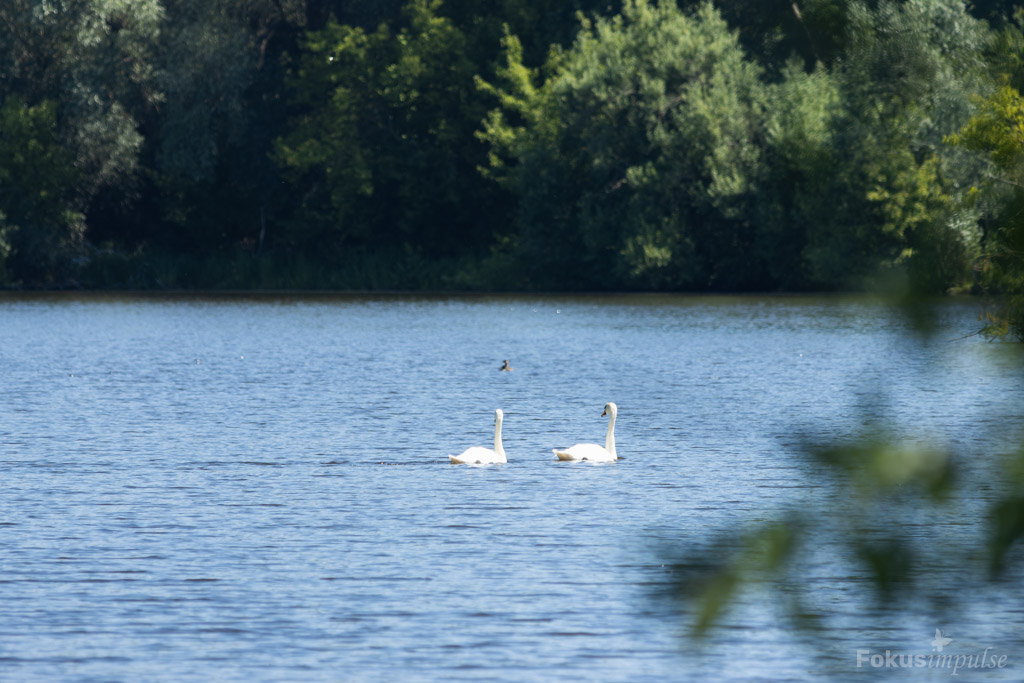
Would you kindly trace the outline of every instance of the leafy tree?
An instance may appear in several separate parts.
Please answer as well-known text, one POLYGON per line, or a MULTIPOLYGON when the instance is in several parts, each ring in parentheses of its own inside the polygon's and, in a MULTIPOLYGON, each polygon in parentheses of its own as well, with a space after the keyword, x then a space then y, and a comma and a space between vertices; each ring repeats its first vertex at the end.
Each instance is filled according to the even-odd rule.
MULTIPOLYGON (((56 3, 33 0, 10 0, 0 6, 0 101, 17 98, 9 113, 27 106, 27 111, 53 116, 55 142, 67 153, 75 173, 62 176, 70 185, 60 189, 69 211, 83 215, 97 195, 106 189, 114 188, 127 195, 138 176, 143 137, 138 128, 141 112, 160 101, 160 93, 154 86, 153 50, 163 13, 159 0, 126 3, 115 0, 64 0, 56 3)), ((11 278, 38 283, 54 282, 70 267, 71 245, 82 241, 68 232, 61 239, 44 243, 62 245, 32 267, 25 260, 15 262, 11 278)), ((53 188, 26 188, 33 196, 53 188)), ((64 226, 81 226, 81 221, 57 221, 64 226)))
POLYGON ((484 110, 472 84, 475 65, 466 57, 466 39, 450 19, 441 15, 438 0, 413 0, 405 6, 400 26, 381 25, 373 32, 332 22, 305 38, 302 55, 290 81, 293 117, 277 144, 275 156, 290 184, 300 192, 301 208, 289 231, 293 245, 327 254, 355 246, 406 247, 442 257, 489 244, 492 236, 487 210, 492 188, 484 184, 475 169, 483 160, 483 146, 471 135, 484 110))
MULTIPOLYGON (((991 294, 996 295, 996 302, 987 315, 986 333, 997 337, 1009 334, 1024 342, 1024 100, 1015 87, 1005 84, 984 101, 979 111, 958 134, 950 137, 952 143, 984 154, 989 162, 988 182, 984 191, 994 210, 994 230, 990 233, 985 256, 979 265, 980 284, 991 294)), ((978 189, 975 194, 979 196, 984 193, 978 189)))
POLYGON ((772 258, 772 264, 792 263, 789 271, 805 275, 805 284, 817 287, 857 287, 880 268, 908 268, 923 289, 939 291, 963 281, 978 247, 977 214, 956 210, 976 165, 941 142, 944 135, 960 126, 971 115, 970 97, 984 81, 978 56, 986 38, 983 26, 966 14, 961 3, 941 0, 924 0, 902 3, 880 2, 874 7, 855 2, 848 7, 845 57, 829 71, 804 76, 797 67, 784 71, 784 81, 776 88, 773 103, 782 117, 773 112, 770 141, 771 168, 765 180, 765 229, 774 237, 768 243, 787 244, 788 259, 772 258), (807 136, 798 129, 814 122, 807 136), (796 248, 802 256, 794 263, 796 248))
POLYGON ((519 39, 508 37, 506 62, 497 85, 482 84, 502 105, 488 116, 482 136, 492 147, 491 170, 519 195, 519 252, 536 286, 564 288, 667 287, 748 287, 757 282, 759 263, 751 248, 753 241, 748 202, 759 159, 758 136, 763 95, 756 67, 745 59, 734 35, 710 3, 688 16, 671 3, 625 2, 622 14, 609 19, 585 20, 573 48, 562 55, 555 54, 545 67, 550 77, 539 85, 536 74, 523 65, 519 39))
POLYGON ((986 56, 996 88, 987 96, 981 99, 977 114, 956 134, 949 137, 950 143, 975 155, 982 163, 966 202, 979 208, 985 213, 985 252, 976 267, 977 282, 990 299, 984 332, 993 337, 1011 336, 1024 342, 1024 195, 1024 134, 1024 99, 1021 95, 1024 77, 1024 9, 1017 9, 1005 22, 995 36, 986 56))
POLYGON ((810 74, 804 71, 803 64, 791 62, 781 75, 781 80, 767 89, 765 132, 765 171, 758 189, 757 214, 759 227, 757 249, 765 260, 768 278, 773 285, 788 290, 831 285, 829 276, 820 272, 815 264, 811 244, 812 237, 821 225, 832 225, 842 207, 834 195, 835 176, 845 161, 836 146, 838 136, 834 125, 842 110, 840 82, 838 78, 821 66, 810 74))
POLYGON ((274 191, 279 183, 275 167, 269 158, 273 138, 283 123, 284 113, 280 95, 284 81, 283 55, 296 47, 297 38, 307 21, 304 3, 298 1, 168 0, 167 17, 159 36, 158 84, 166 102, 147 121, 150 192, 162 196, 158 206, 148 207, 147 218, 132 237, 165 248, 201 255, 247 243, 255 246, 261 237, 261 215, 278 214, 274 191))
POLYGON ((51 100, 30 107, 16 97, 8 97, 0 109, 0 283, 35 287, 62 283, 68 276, 67 263, 79 249, 83 228, 82 215, 75 211, 72 193, 77 176, 71 155, 62 148, 57 139, 55 105, 51 100))

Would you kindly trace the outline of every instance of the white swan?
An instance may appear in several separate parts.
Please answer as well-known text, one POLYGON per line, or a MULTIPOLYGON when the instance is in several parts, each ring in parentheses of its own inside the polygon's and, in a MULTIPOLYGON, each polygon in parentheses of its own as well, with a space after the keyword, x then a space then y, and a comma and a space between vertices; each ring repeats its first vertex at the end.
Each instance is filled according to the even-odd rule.
POLYGON ((597 444, 577 444, 567 449, 552 449, 559 460, 570 461, 609 462, 617 460, 614 436, 614 428, 617 415, 617 407, 615 403, 610 402, 605 405, 602 417, 608 414, 609 420, 606 438, 606 445, 603 447, 597 444))
POLYGON ((501 430, 503 419, 503 411, 498 408, 495 412, 495 427, 494 446, 493 450, 481 447, 472 447, 457 456, 449 454, 450 462, 460 464, 489 464, 506 463, 507 459, 502 444, 501 430))

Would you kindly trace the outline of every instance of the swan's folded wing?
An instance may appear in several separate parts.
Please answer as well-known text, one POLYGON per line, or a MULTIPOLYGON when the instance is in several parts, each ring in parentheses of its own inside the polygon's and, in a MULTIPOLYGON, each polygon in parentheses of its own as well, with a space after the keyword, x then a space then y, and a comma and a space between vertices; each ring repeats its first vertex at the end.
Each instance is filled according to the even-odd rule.
POLYGON ((502 463, 506 460, 493 450, 481 447, 473 447, 456 456, 449 455, 450 460, 454 463, 465 464, 477 464, 502 463))
POLYGON ((595 461, 613 459, 610 453, 603 447, 597 444, 577 444, 567 449, 553 449, 559 460, 574 461, 584 460, 595 461))

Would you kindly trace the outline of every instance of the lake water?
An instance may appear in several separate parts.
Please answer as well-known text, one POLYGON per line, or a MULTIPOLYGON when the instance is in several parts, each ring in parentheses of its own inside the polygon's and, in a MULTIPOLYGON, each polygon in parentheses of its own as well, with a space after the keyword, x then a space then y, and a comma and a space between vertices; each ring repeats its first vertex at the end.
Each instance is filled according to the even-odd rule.
POLYGON ((897 312, 869 301, 842 298, 556 297, 157 297, 6 295, 0 306, 0 680, 37 680, 801 680, 809 677, 946 679, 948 671, 857 668, 857 648, 928 654, 935 627, 953 636, 952 652, 997 649, 1007 664, 965 680, 1024 679, 1024 590, 1016 580, 964 594, 950 622, 938 623, 919 605, 895 620, 871 604, 866 577, 827 552, 813 562, 803 596, 828 622, 815 637, 793 633, 774 606, 781 598, 769 589, 744 594, 717 634, 694 646, 685 637, 688 616, 663 594, 675 582, 672 561, 726 533, 835 494, 799 453, 800 433, 831 441, 858 434, 864 423, 885 418, 894 433, 946 442, 981 469, 963 509, 920 527, 940 542, 969 542, 984 532, 974 513, 1001 492, 984 474, 992 456, 1008 452, 1024 393, 1020 352, 967 335, 978 327, 976 302, 942 305, 937 336, 922 343, 897 312), (606 401, 618 403, 617 444, 622 460, 608 465, 558 463, 550 449, 583 441, 604 443, 606 401), (493 442, 493 409, 503 408, 506 466, 451 466, 446 455, 493 442), (505 358, 515 371, 498 372, 505 358))

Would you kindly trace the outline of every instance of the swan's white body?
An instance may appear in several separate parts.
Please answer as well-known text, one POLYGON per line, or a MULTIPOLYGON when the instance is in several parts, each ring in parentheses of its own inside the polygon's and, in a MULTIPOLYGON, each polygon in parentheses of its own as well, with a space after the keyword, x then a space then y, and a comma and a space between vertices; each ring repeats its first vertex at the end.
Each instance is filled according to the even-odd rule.
POLYGON ((609 462, 617 460, 614 436, 614 428, 617 415, 617 407, 615 403, 608 402, 605 407, 602 416, 609 415, 609 422, 606 437, 606 445, 603 447, 597 444, 577 444, 567 449, 552 449, 559 460, 568 461, 609 462))
POLYGON ((460 464, 493 464, 506 463, 507 459, 502 444, 501 430, 503 419, 503 411, 498 408, 495 412, 495 425, 494 450, 481 447, 472 447, 458 455, 449 455, 450 462, 460 464))

